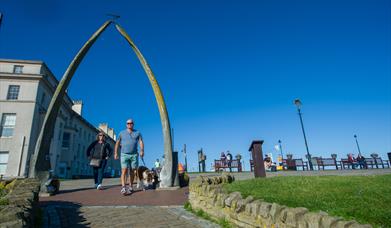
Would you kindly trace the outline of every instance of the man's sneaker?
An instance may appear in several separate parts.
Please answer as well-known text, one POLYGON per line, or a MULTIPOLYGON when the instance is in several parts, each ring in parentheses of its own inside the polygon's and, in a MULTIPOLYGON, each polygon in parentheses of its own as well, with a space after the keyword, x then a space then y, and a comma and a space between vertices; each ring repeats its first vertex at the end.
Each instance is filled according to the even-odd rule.
POLYGON ((127 191, 125 186, 124 185, 121 189, 121 193, 122 195, 126 195, 127 191))
POLYGON ((126 194, 132 194, 133 190, 133 188, 132 187, 128 187, 126 191, 126 194))
POLYGON ((96 190, 103 190, 103 188, 101 184, 98 184, 96 188, 98 189, 96 190))

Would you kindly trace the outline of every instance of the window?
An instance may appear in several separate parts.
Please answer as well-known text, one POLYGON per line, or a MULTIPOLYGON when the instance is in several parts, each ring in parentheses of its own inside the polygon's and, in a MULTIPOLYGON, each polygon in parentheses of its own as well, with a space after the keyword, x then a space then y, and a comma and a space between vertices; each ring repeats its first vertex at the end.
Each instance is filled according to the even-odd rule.
POLYGON ((21 65, 14 65, 14 68, 13 73, 20 74, 24 73, 23 72, 23 66, 21 65))
POLYGON ((0 129, 0 137, 9 137, 13 136, 14 129, 16 120, 16 114, 6 114, 6 113, 2 115, 2 117, 0 129))
POLYGON ((5 174, 8 162, 9 152, 7 151, 0 151, 0 175, 4 175, 5 174))
POLYGON ((18 85, 9 85, 8 90, 7 96, 7 100, 16 100, 18 99, 19 89, 20 91, 20 86, 18 85))
POLYGON ((66 132, 64 132, 63 136, 62 147, 65 148, 69 148, 70 146, 70 133, 66 132))

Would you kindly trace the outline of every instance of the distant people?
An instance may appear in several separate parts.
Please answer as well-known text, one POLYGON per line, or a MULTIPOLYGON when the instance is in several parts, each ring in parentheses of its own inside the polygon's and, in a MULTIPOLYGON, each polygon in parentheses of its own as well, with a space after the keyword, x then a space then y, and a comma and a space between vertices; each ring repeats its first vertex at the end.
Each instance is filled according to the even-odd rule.
POLYGON ((274 165, 270 156, 266 155, 266 157, 264 159, 264 166, 266 171, 275 171, 276 165, 275 167, 275 163, 274 165))
POLYGON ((272 160, 267 154, 264 160, 263 158, 263 163, 265 166, 265 170, 270 171, 271 171, 272 165, 273 165, 272 160))
POLYGON ((138 159, 139 155, 142 159, 144 156, 144 144, 142 138, 142 136, 140 132, 134 129, 134 122, 131 118, 126 121, 126 129, 120 132, 117 141, 115 145, 115 152, 114 156, 116 160, 119 158, 118 153, 118 149, 120 146, 121 154, 120 160, 121 162, 121 182, 122 186, 121 190, 121 194, 125 195, 133 193, 133 183, 135 172, 138 167, 138 159), (126 188, 126 178, 129 171, 130 179, 129 186, 130 187, 126 188), (138 144, 140 147, 140 153, 138 153, 138 144))
POLYGON ((224 152, 221 152, 220 160, 222 161, 226 161, 226 156, 224 152))
POLYGON ((226 158, 228 167, 230 172, 232 172, 232 167, 231 166, 233 157, 231 153, 229 152, 231 151, 227 151, 227 153, 226 158))
POLYGON ((360 154, 359 153, 356 159, 357 162, 361 169, 365 168, 363 169, 365 169, 369 168, 367 166, 367 164, 364 157, 360 154))
POLYGON ((90 164, 93 169, 95 188, 99 190, 102 190, 102 184, 104 173, 105 168, 107 163, 107 161, 110 157, 112 153, 112 149, 109 143, 106 142, 104 133, 103 132, 99 132, 97 136, 95 141, 91 143, 87 149, 87 156, 90 160, 90 164))
POLYGON ((349 153, 348 156, 348 163, 350 163, 352 167, 352 169, 355 169, 358 164, 357 163, 357 162, 352 153, 349 153))
POLYGON ((226 156, 224 152, 221 152, 220 161, 221 159, 221 166, 225 167, 223 168, 225 172, 226 160, 226 156))
POLYGON ((161 169, 161 165, 159 159, 156 159, 156 160, 154 164, 154 170, 159 174, 161 169))

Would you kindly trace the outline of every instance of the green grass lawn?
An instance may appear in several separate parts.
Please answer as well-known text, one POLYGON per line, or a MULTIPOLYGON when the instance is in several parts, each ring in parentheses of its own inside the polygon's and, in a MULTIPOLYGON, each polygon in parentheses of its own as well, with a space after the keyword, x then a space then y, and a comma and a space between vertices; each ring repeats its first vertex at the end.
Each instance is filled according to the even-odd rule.
POLYGON ((339 216, 348 220, 353 219, 364 224, 368 223, 376 226, 391 227, 391 175, 375 175, 371 176, 297 176, 264 178, 260 178, 233 182, 224 186, 229 192, 237 191, 241 192, 243 197, 250 195, 268 202, 273 202, 285 205, 291 207, 305 207, 312 211, 317 211, 322 210, 334 216, 339 216))

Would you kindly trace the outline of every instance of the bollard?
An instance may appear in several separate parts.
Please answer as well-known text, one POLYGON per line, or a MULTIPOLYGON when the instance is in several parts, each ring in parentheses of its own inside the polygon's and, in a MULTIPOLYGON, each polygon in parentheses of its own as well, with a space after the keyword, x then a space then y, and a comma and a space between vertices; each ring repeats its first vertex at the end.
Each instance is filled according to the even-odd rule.
POLYGON ((262 140, 253 140, 249 149, 252 153, 252 156, 254 164, 254 175, 256 178, 259 177, 266 177, 266 174, 263 160, 262 145, 264 141, 262 140))

